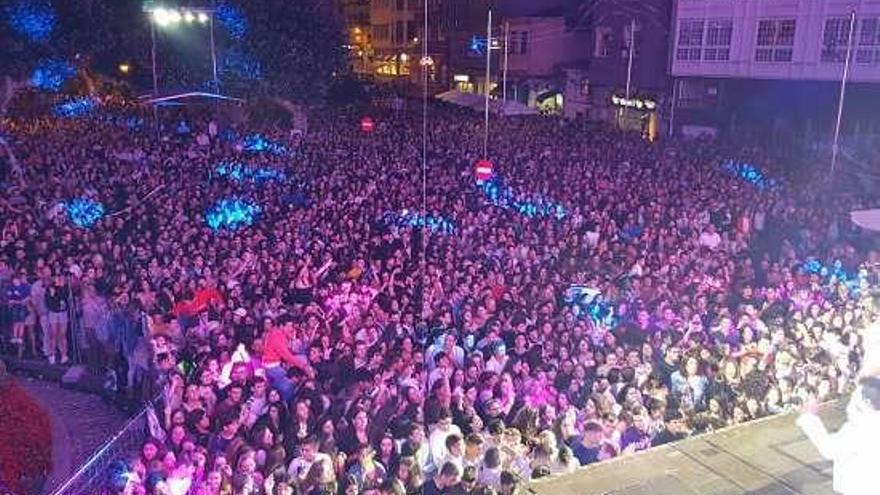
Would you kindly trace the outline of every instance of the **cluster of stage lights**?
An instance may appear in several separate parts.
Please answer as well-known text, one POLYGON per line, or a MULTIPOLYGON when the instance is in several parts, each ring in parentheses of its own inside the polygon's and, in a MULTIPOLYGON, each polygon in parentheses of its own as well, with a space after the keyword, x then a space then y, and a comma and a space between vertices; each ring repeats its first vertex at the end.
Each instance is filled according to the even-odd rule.
POLYGON ((153 18, 156 23, 161 26, 167 26, 185 22, 190 24, 196 22, 203 24, 209 22, 209 16, 206 12, 200 11, 181 10, 162 8, 156 8, 152 13, 153 18))

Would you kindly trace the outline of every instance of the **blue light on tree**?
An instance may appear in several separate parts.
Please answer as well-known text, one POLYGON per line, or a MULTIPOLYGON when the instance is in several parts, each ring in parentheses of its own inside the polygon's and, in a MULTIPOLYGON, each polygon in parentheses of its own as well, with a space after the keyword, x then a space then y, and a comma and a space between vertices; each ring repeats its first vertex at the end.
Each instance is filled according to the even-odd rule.
POLYGON ((256 153, 269 153, 279 155, 287 154, 287 148, 283 145, 275 141, 270 140, 261 134, 252 134, 244 137, 243 147, 245 151, 256 153))
POLYGON ((223 63, 221 69, 224 75, 233 75, 252 80, 257 80, 262 79, 262 65, 258 59, 252 54, 239 47, 233 47, 228 50, 223 59, 223 63))
POLYGON ((566 216, 566 210, 562 205, 539 196, 518 195, 514 189, 506 185, 501 175, 495 174, 489 180, 477 182, 478 186, 483 192, 486 199, 492 205, 505 209, 511 209, 528 218, 547 217, 562 219, 566 216))
POLYGON ((454 233, 455 229, 454 223, 447 219, 441 216, 431 215, 422 215, 420 211, 405 209, 399 213, 395 212, 387 212, 383 217, 385 225, 394 226, 400 228, 420 228, 424 226, 433 233, 448 234, 454 233))
POLYGON ((227 198, 219 201, 205 213, 205 221, 210 228, 215 231, 222 229, 235 230, 242 227, 252 225, 257 219, 261 211, 260 207, 254 203, 240 198, 227 198))
POLYGON ((29 81, 31 86, 38 89, 55 92, 59 91, 67 80, 74 76, 76 72, 75 68, 69 63, 65 61, 56 59, 45 59, 40 61, 34 70, 29 81))
POLYGON ((224 162, 216 166, 214 170, 219 177, 225 177, 236 181, 240 181, 244 179, 246 169, 247 165, 235 162, 224 162))
POLYGON ((727 172, 755 186, 760 189, 774 189, 779 186, 778 181, 769 177, 759 168, 754 165, 748 163, 740 162, 731 159, 724 162, 722 166, 727 172))
POLYGON ((246 36, 248 28, 247 20, 243 10, 227 1, 218 4, 215 13, 215 15, 220 24, 224 27, 231 38, 238 40, 242 39, 246 36))
POLYGON ((97 100, 92 97, 79 97, 65 101, 56 105, 53 110, 55 115, 62 118, 74 118, 87 116, 93 112, 97 107, 97 100))
POLYGON ((56 22, 56 15, 52 4, 47 0, 12 0, 1 10, 6 23, 12 31, 30 41, 37 42, 45 42, 49 41, 56 22))
POLYGON ((284 171, 269 167, 255 167, 238 162, 228 162, 223 162, 216 166, 214 170, 219 177, 224 177, 237 182, 241 182, 248 181, 260 184, 273 181, 282 182, 286 180, 286 175, 284 171))
POLYGON ((77 226, 83 228, 91 228, 106 214, 102 204, 89 198, 77 198, 64 203, 64 208, 69 219, 77 226))
POLYGON ((802 268, 806 273, 811 274, 820 274, 823 267, 823 265, 819 260, 815 259, 810 259, 803 263, 802 268))
POLYGON ((238 135, 235 130, 231 128, 227 128, 220 133, 220 139, 225 142, 232 143, 238 140, 238 135))
POLYGON ((832 264, 824 263, 814 258, 810 258, 801 265, 802 271, 807 274, 819 276, 823 284, 831 286, 841 283, 845 285, 851 293, 856 293, 860 291, 863 280, 867 278, 867 272, 861 269, 857 274, 846 270, 840 260, 835 260, 832 264))

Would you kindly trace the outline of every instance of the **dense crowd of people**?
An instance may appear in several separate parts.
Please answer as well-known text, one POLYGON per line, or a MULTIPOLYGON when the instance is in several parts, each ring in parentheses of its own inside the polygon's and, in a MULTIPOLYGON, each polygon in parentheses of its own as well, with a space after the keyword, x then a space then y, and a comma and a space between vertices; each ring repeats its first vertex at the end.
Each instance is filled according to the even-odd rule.
POLYGON ((4 338, 9 352, 64 364, 72 358, 69 342, 90 366, 107 371, 109 386, 158 404, 149 437, 114 491, 155 494, 517 494, 531 480, 802 406, 807 399, 831 400, 848 392, 861 365, 863 330, 879 312, 871 292, 879 273, 871 244, 845 216, 862 198, 830 196, 818 189, 790 186, 760 187, 718 165, 729 157, 759 165, 770 175, 781 171, 767 151, 703 141, 650 143, 598 126, 540 118, 495 121, 489 149, 506 203, 472 176, 482 143, 479 119, 445 108, 433 108, 428 129, 424 216, 422 212, 422 141, 420 117, 403 112, 375 115, 375 131, 361 132, 355 114, 314 115, 304 137, 278 125, 264 130, 268 139, 284 143, 285 151, 250 153, 240 146, 246 129, 232 129, 189 115, 186 126, 170 125, 159 143, 151 132, 77 119, 4 121, 0 129, 9 139, 26 175, 8 178, 0 205, 0 278, 4 338), (203 215, 218 199, 247 198, 262 209, 251 226, 212 230, 203 215), (63 202, 82 197, 102 202, 107 213, 92 228, 72 225, 63 202), (215 173, 220 163, 283 171, 266 180, 215 173), (514 206, 553 204, 553 210, 514 206))

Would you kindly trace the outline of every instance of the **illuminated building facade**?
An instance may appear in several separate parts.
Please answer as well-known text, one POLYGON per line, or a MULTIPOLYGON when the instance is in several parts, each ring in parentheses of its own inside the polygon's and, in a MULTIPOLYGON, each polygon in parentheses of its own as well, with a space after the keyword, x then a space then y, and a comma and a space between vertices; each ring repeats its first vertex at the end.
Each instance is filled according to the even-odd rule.
POLYGON ((371 37, 374 54, 372 68, 374 76, 381 78, 404 78, 409 79, 412 71, 413 64, 417 64, 420 53, 420 48, 418 36, 422 0, 371 0, 369 7, 369 16, 371 28, 371 37))
POLYGON ((770 2, 762 0, 720 1, 714 0, 676 0, 671 72, 674 79, 677 125, 699 125, 717 128, 736 127, 738 123, 769 121, 769 125, 778 130, 824 134, 833 126, 847 51, 847 40, 852 39, 844 128, 876 126, 877 84, 880 80, 880 3, 855 0, 782 0, 770 2), (855 21, 851 24, 851 12, 855 12, 855 21))
POLYGON ((348 40, 347 47, 349 55, 349 61, 352 72, 358 75, 366 75, 370 73, 372 66, 371 62, 374 54, 371 39, 370 8, 370 0, 339 0, 339 7, 340 13, 344 23, 348 40))

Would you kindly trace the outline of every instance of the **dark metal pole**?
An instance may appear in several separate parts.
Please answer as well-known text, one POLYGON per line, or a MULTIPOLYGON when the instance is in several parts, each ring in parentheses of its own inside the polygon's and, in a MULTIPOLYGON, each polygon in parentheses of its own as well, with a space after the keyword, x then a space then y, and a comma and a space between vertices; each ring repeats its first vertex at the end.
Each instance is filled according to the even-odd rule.
POLYGON ((209 18, 210 28, 211 55, 212 61, 213 77, 214 89, 216 93, 220 93, 217 64, 214 29, 214 17, 215 7, 214 9, 215 2, 212 0, 212 10, 209 18))

